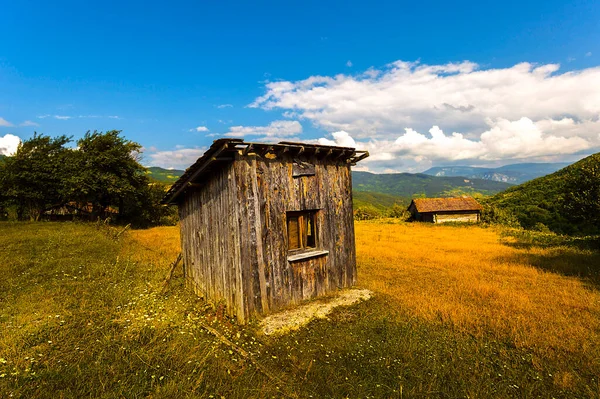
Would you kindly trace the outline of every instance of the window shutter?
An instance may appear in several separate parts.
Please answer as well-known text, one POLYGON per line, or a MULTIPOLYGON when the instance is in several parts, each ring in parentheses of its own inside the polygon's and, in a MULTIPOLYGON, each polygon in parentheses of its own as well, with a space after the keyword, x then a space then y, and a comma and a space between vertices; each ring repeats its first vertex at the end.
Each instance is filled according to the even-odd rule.
POLYGON ((299 217, 288 217, 288 244, 290 250, 302 248, 301 247, 300 229, 299 222, 299 217))

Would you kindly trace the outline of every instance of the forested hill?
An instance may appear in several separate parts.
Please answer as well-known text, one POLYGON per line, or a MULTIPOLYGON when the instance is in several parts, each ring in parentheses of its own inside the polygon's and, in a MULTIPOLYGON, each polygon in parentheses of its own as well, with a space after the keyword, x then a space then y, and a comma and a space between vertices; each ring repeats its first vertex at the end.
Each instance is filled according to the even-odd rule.
POLYGON ((154 180, 165 183, 174 183, 185 171, 173 169, 166 169, 159 167, 147 167, 147 176, 154 180))
POLYGON ((520 163, 518 164, 511 164, 496 168, 488 168, 464 166, 449 166, 433 167, 422 173, 429 175, 450 177, 451 176, 458 176, 506 182, 514 184, 520 184, 533 179, 544 176, 557 171, 569 165, 569 163, 520 163))
POLYGON ((353 181, 353 191, 365 191, 383 193, 406 198, 421 197, 433 197, 459 195, 467 194, 472 195, 476 194, 489 195, 495 194, 513 186, 507 183, 480 179, 468 179, 461 177, 439 177, 422 174, 399 173, 389 174, 375 174, 366 172, 352 171, 353 181))
POLYGON ((510 212, 516 216, 520 224, 526 228, 549 229, 555 232, 568 234, 579 233, 600 233, 600 153, 588 157, 549 175, 513 187, 490 198, 486 202, 493 206, 510 212))

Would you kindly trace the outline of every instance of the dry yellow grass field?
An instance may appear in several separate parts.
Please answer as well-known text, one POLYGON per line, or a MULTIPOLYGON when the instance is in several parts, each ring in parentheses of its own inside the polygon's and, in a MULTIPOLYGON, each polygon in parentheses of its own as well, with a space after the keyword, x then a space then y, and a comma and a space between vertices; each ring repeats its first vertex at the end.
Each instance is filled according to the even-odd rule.
MULTIPOLYGON (((491 335, 500 340, 508 340, 518 347, 531 348, 543 356, 577 353, 594 362, 600 359, 600 292, 582 279, 553 272, 548 270, 574 270, 579 266, 568 263, 600 261, 597 255, 573 248, 561 247, 543 248, 537 247, 519 248, 510 237, 501 237, 499 230, 472 226, 439 226, 417 223, 387 223, 363 221, 355 223, 359 285, 397 299, 398 307, 426 320, 448 324, 474 336, 491 335)), ((179 251, 179 227, 160 227, 152 229, 131 231, 132 237, 148 251, 139 257, 164 270, 166 261, 174 261, 179 251)))
MULTIPOLYGON (((492 228, 443 226, 419 224, 388 224, 369 222, 357 222, 356 227, 357 258, 359 270, 359 285, 390 296, 412 314, 430 321, 443 323, 478 337, 491 335, 498 340, 511 342, 514 346, 532 349, 539 357, 534 362, 548 358, 567 358, 572 355, 586 359, 589 366, 597 368, 600 357, 600 292, 587 281, 576 277, 562 275, 549 270, 576 270, 581 267, 575 262, 589 262, 589 266, 600 267, 600 259, 597 253, 566 247, 542 248, 538 247, 522 248, 513 245, 515 240, 501 237, 500 232, 492 228)), ((569 373, 565 371, 562 375, 555 376, 558 384, 569 384, 569 373)))

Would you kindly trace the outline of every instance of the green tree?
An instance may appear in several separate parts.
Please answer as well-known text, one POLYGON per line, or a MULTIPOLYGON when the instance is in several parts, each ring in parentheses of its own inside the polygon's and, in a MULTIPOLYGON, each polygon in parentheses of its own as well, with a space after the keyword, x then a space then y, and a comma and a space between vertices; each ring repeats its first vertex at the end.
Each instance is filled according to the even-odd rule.
POLYGON ((577 224, 582 232, 589 232, 594 233, 600 231, 600 154, 596 154, 590 157, 596 162, 588 162, 581 167, 572 171, 571 175, 568 180, 564 196, 564 208, 569 218, 577 224))
POLYGON ((68 192, 68 178, 72 165, 71 151, 64 146, 72 141, 70 137, 60 136, 53 138, 35 133, 32 138, 24 141, 20 144, 15 155, 5 158, 0 183, 0 187, 6 202, 11 203, 17 207, 17 217, 21 220, 28 217, 33 220, 38 220, 45 209, 49 206, 60 204, 64 201, 68 192))
POLYGON ((141 145, 126 139, 120 135, 121 131, 114 130, 103 133, 95 131, 92 133, 88 132, 77 142, 76 163, 78 172, 71 178, 72 188, 71 197, 79 202, 92 204, 94 216, 105 217, 107 208, 113 207, 119 210, 119 218, 124 220, 133 215, 136 209, 135 204, 140 202, 140 198, 147 190, 149 182, 145 172, 145 168, 139 163, 141 145))

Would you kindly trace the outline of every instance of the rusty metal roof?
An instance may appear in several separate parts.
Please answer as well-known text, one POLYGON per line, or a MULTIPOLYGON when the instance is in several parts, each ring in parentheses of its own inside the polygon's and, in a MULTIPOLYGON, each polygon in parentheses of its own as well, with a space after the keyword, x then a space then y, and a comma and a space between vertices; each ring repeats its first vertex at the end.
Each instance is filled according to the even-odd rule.
POLYGON ((479 211, 484 208, 472 197, 464 196, 465 197, 441 198, 425 198, 413 199, 411 205, 414 205, 418 213, 450 211, 479 211))
POLYGON ((241 139, 222 138, 214 141, 210 148, 192 165, 186 171, 171 187, 160 202, 164 204, 177 204, 177 199, 191 183, 200 183, 213 172, 223 167, 234 160, 238 156, 245 156, 250 155, 264 157, 269 154, 276 156, 288 154, 296 158, 307 158, 330 159, 336 162, 353 164, 369 156, 368 151, 358 151, 353 148, 310 144, 294 142, 282 142, 274 144, 245 142, 241 139))

